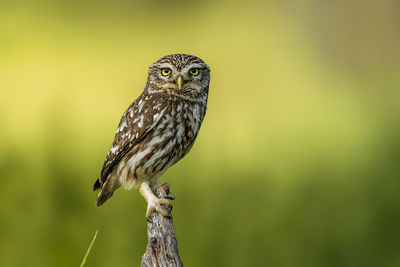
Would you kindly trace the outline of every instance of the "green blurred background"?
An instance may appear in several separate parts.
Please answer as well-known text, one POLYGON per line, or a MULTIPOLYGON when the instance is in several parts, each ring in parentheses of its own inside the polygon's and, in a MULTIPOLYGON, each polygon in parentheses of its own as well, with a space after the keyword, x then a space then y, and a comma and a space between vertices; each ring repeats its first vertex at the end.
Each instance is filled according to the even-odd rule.
POLYGON ((400 104, 400 4, 397 0, 379 1, 356 0, 352 1, 183 1, 47 0, 27 1, 2 1, 0 5, 0 178, 0 266, 78 266, 98 225, 101 229, 86 266, 138 266, 146 245, 145 202, 137 191, 118 190, 110 202, 99 209, 95 208, 96 195, 91 190, 113 138, 121 114, 141 92, 146 82, 148 66, 162 56, 172 53, 189 53, 203 58, 212 69, 208 112, 195 146, 186 158, 166 172, 160 182, 168 181, 176 197, 173 214, 181 256, 185 266, 400 266, 400 104))

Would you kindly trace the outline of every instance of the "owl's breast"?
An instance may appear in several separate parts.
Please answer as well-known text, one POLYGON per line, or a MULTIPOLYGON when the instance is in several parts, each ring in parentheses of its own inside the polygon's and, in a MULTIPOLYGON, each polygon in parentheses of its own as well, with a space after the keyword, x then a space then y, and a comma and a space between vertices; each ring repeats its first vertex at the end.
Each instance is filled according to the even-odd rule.
POLYGON ((142 141, 140 146, 127 156, 128 176, 137 179, 149 179, 157 174, 161 174, 187 154, 193 145, 198 133, 205 114, 205 107, 197 103, 191 103, 179 102, 170 106, 163 115, 159 122, 147 136, 142 141))
POLYGON ((201 126, 205 113, 205 107, 201 103, 180 101, 173 103, 161 119, 155 130, 152 133, 151 139, 155 139, 160 141, 153 147, 154 154, 148 163, 155 162, 162 162, 157 169, 161 171, 169 167, 174 164, 182 158, 189 152, 193 145, 201 126))
POLYGON ((200 129, 205 113, 205 107, 202 106, 201 103, 195 102, 186 102, 181 104, 183 109, 179 111, 177 118, 178 125, 178 129, 176 133, 177 139, 178 144, 180 144, 182 148, 183 156, 188 153, 194 142, 200 129))

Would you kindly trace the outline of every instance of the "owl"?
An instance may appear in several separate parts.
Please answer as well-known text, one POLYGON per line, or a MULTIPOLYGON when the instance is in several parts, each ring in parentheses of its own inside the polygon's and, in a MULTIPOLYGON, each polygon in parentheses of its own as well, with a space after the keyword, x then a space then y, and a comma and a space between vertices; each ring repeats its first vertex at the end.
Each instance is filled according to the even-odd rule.
POLYGON ((183 54, 172 54, 158 60, 149 67, 147 83, 142 93, 127 109, 122 116, 111 147, 106 157, 99 177, 93 187, 94 191, 100 190, 96 203, 99 207, 112 196, 115 190, 121 186, 127 189, 137 187, 147 203, 146 217, 150 218, 153 212, 157 211, 163 215, 167 215, 170 204, 167 199, 158 199, 153 192, 160 186, 158 179, 166 170, 185 156, 191 149, 198 134, 206 112, 210 77, 210 70, 204 61, 195 56, 183 54))

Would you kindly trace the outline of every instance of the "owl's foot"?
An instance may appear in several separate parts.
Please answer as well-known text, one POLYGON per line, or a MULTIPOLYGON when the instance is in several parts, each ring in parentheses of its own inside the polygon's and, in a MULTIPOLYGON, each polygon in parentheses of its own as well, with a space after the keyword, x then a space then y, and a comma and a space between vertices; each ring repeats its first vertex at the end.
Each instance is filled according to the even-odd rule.
POLYGON ((157 195, 157 189, 160 187, 164 190, 167 195, 165 198, 167 199, 174 200, 175 198, 175 197, 170 191, 170 187, 168 183, 165 183, 161 185, 159 184, 158 184, 152 188, 154 189, 152 190, 155 195, 157 195))
POLYGON ((165 199, 156 199, 151 202, 148 203, 148 205, 146 213, 146 217, 149 222, 155 211, 156 211, 160 214, 165 217, 169 217, 172 209, 172 205, 170 204, 169 200, 165 199))
POLYGON ((165 183, 161 185, 161 186, 167 194, 166 198, 172 200, 176 199, 175 198, 175 197, 170 191, 170 187, 168 183, 165 183))

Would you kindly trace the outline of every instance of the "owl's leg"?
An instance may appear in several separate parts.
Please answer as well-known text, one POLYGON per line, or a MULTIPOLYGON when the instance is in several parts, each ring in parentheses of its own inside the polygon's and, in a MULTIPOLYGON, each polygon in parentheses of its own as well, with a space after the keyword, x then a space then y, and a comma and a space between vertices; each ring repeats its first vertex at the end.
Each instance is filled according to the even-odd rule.
POLYGON ((149 221, 155 211, 159 212, 162 216, 167 217, 170 212, 171 206, 170 202, 166 199, 158 199, 154 194, 151 189, 150 184, 148 181, 143 181, 139 187, 139 190, 142 195, 145 199, 148 204, 146 213, 146 217, 149 221))

